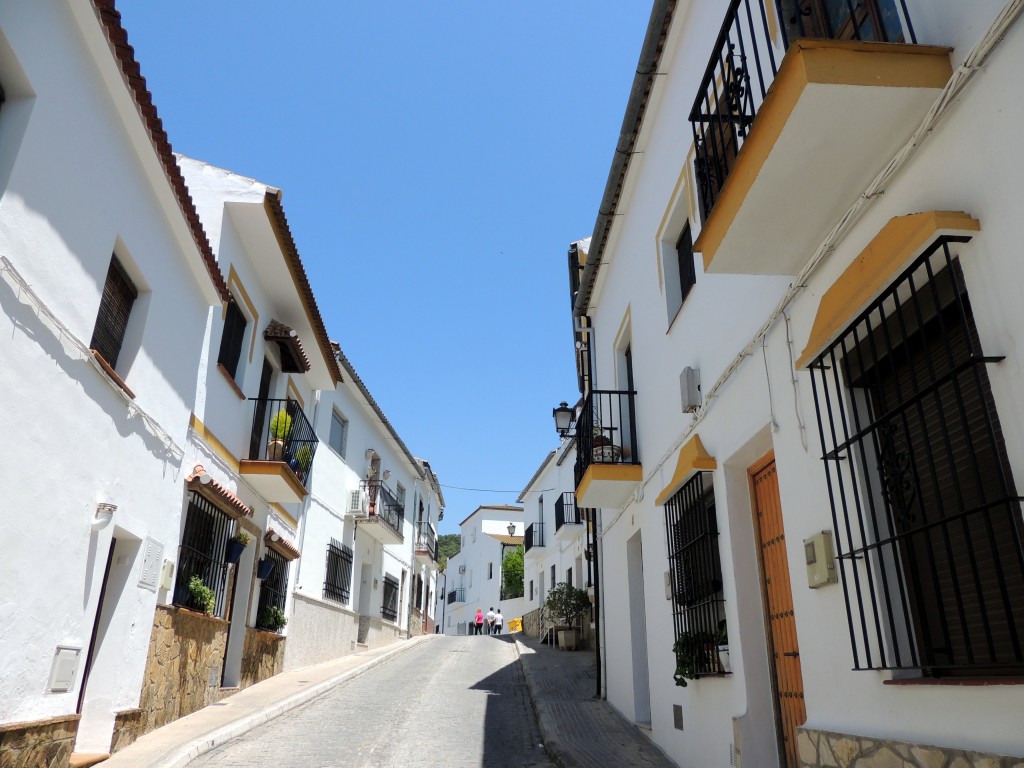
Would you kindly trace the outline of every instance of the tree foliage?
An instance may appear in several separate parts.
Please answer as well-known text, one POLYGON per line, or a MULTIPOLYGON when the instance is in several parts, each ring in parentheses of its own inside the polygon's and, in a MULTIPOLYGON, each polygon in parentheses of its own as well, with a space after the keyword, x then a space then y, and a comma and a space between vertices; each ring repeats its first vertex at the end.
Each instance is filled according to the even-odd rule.
POLYGON ((459 553, 461 546, 461 539, 460 534, 440 534, 437 541, 439 570, 443 572, 446 568, 448 559, 459 553))
POLYGON ((502 564, 502 590, 506 599, 522 597, 524 593, 524 547, 520 545, 507 551, 502 564))

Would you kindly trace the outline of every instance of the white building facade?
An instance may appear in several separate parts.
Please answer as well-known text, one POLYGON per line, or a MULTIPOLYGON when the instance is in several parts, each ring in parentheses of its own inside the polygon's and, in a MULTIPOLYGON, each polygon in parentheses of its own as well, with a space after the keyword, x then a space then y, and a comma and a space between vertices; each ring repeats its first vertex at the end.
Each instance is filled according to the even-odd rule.
POLYGON ((1020 3, 875 2, 861 4, 853 21, 845 4, 774 3, 657 2, 593 240, 569 251, 583 401, 575 432, 579 453, 576 505, 599 508, 604 673, 608 700, 631 721, 650 726, 653 739, 682 766, 1014 765, 1024 753, 1020 729, 1024 575, 1019 469, 1024 451, 1024 404, 1016 381, 1022 342, 1014 223, 1022 201, 1015 183, 1024 161, 1011 127, 1024 110, 1016 79, 1024 64, 1020 3))
POLYGON ((442 613, 444 634, 471 634, 478 607, 486 615, 490 609, 501 610, 507 632, 508 621, 523 617, 525 603, 522 596, 511 597, 505 594, 502 585, 502 561, 509 549, 520 546, 523 542, 524 526, 523 507, 508 505, 485 505, 479 507, 460 523, 461 548, 458 554, 448 559, 443 585, 444 591, 442 613))

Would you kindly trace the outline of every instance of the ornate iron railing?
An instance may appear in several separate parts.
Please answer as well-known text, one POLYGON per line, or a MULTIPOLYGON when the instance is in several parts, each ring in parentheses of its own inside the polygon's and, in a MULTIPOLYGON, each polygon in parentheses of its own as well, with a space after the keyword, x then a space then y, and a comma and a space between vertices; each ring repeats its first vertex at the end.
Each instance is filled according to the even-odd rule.
POLYGON ((298 402, 290 399, 255 399, 249 458, 253 460, 280 461, 288 464, 303 485, 307 485, 311 472, 313 460, 319 441, 312 426, 306 418, 298 402))
POLYGON ((534 547, 544 547, 544 526, 543 522, 538 522, 529 525, 526 527, 524 539, 524 553, 529 551, 534 547))
POLYGON ((437 558, 437 536, 428 523, 420 523, 418 527, 416 545, 417 552, 428 552, 432 560, 436 562, 437 558))
POLYGON ((576 506, 575 493, 571 492, 564 492, 555 502, 555 515, 556 531, 560 530, 564 524, 581 524, 583 521, 581 512, 576 506))
POLYGON ((368 518, 387 524, 399 537, 404 537, 403 526, 405 509, 404 502, 381 480, 375 480, 369 484, 370 513, 368 518))
POLYGON ((452 604, 457 602, 462 603, 466 601, 466 592, 465 588, 456 588, 449 591, 447 597, 447 604, 452 604))
POLYGON ((586 397, 576 426, 577 448, 575 471, 575 481, 577 488, 590 464, 639 464, 635 423, 635 392, 600 390, 593 390, 586 397))

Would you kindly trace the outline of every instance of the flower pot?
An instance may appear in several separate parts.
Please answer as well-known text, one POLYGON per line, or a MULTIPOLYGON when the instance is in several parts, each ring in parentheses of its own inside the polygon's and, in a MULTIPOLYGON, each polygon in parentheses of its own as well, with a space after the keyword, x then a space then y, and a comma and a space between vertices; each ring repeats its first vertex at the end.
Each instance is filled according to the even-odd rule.
POLYGON ((285 450, 285 441, 280 439, 274 439, 267 443, 267 460, 272 461, 283 461, 285 450))
POLYGON ((262 558, 258 561, 257 570, 257 578, 263 580, 269 577, 275 566, 275 562, 268 558, 262 558))
POLYGON ((574 629, 558 630, 558 642, 560 647, 564 650, 576 650, 579 644, 579 630, 574 629))
POLYGON ((603 445, 597 445, 596 442, 592 450, 592 457, 594 462, 601 463, 617 463, 621 456, 621 449, 617 446, 609 444, 603 445))
POLYGON ((721 672, 730 674, 731 670, 730 653, 728 645, 718 645, 717 650, 721 672))
POLYGON ((236 540, 232 539, 227 542, 225 556, 225 562, 228 564, 237 564, 239 561, 246 547, 246 545, 236 540))

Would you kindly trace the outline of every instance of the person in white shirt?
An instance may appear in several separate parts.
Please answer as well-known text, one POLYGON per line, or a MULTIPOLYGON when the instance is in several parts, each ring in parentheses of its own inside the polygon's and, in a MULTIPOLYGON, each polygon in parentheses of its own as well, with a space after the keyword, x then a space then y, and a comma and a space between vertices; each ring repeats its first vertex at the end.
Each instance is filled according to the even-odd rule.
POLYGON ((500 605, 494 617, 494 634, 499 635, 501 634, 503 623, 503 616, 501 612, 500 605))
POLYGON ((488 634, 493 634, 495 615, 493 607, 490 607, 486 615, 486 625, 488 634))

